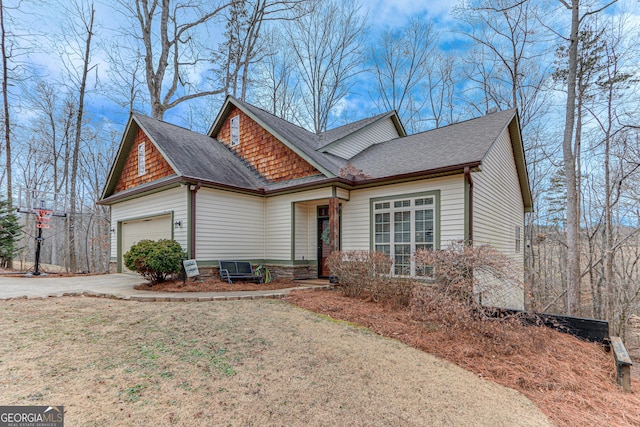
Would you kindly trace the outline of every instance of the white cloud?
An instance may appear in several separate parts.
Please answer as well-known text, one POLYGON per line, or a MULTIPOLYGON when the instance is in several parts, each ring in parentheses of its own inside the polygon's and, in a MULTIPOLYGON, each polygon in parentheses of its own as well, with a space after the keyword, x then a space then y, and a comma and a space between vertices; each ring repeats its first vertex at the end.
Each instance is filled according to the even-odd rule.
POLYGON ((433 0, 429 1, 407 0, 372 0, 366 2, 365 7, 368 7, 370 24, 375 27, 396 27, 401 26, 406 23, 407 18, 419 14, 427 13, 431 17, 440 17, 447 18, 456 2, 449 0, 433 0))

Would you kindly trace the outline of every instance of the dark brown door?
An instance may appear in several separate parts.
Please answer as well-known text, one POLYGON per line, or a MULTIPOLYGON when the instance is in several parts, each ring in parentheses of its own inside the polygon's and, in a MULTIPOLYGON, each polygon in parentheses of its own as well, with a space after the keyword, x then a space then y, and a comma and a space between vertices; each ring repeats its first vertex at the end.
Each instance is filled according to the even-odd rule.
POLYGON ((317 233, 318 251, 317 255, 318 263, 318 277, 323 278, 328 278, 330 275, 330 271, 327 265, 327 259, 331 252, 329 233, 329 227, 328 208, 318 208, 318 226, 317 233))

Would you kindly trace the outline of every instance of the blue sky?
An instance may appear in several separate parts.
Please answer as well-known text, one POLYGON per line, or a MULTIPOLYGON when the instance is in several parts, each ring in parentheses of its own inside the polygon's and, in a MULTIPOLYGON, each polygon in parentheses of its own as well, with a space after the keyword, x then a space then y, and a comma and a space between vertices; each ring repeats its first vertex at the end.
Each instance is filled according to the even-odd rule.
MULTIPOLYGON (((69 28, 68 17, 70 13, 60 6, 49 2, 37 8, 29 8, 35 12, 15 13, 17 19, 28 23, 24 31, 34 40, 38 48, 30 49, 22 59, 36 69, 43 78, 52 82, 63 82, 65 78, 60 56, 60 50, 70 50, 58 39, 64 28, 69 28)), ((455 2, 439 0, 426 2, 411 0, 368 0, 363 2, 362 12, 367 14, 369 24, 370 38, 383 31, 404 25, 410 17, 418 15, 434 20, 444 29, 450 27, 452 19, 450 13, 455 2)), ((97 68, 90 76, 89 85, 106 84, 111 77, 108 63, 104 50, 114 36, 114 32, 123 22, 122 16, 113 11, 112 5, 100 2, 95 5, 96 9, 96 34, 92 62, 97 68)), ((127 120, 128 112, 106 96, 98 89, 88 93, 87 112, 93 119, 99 121, 102 117, 114 122, 115 127, 122 127, 127 120)), ((346 101, 346 105, 361 109, 371 103, 370 96, 362 85, 354 87, 354 92, 346 101)), ((187 106, 183 105, 167 112, 165 120, 183 125, 187 125, 181 118, 185 113, 187 106)), ((81 64, 77 62, 75 67, 79 68, 81 64)), ((61 3, 67 7, 67 2, 61 3)), ((24 115, 30 115, 25 110, 24 115)))
MULTIPOLYGON (((411 0, 363 0, 362 14, 367 14, 370 34, 367 43, 384 30, 402 27, 411 17, 419 16, 433 21, 436 25, 440 39, 440 45, 444 50, 459 49, 464 43, 464 37, 451 31, 457 23, 451 12, 457 2, 450 0, 421 1, 411 0)), ((36 11, 16 17, 29 23, 26 30, 41 49, 30 49, 25 59, 36 69, 42 77, 53 82, 64 82, 64 73, 58 51, 67 49, 62 41, 56 40, 64 27, 68 27, 67 18, 68 13, 61 6, 49 2, 31 10, 36 11)), ((123 17, 114 11, 110 3, 101 2, 96 4, 96 20, 97 34, 95 40, 92 63, 97 66, 96 70, 90 77, 89 85, 106 84, 111 77, 110 67, 103 49, 109 46, 117 28, 122 25, 123 17)), ((87 112, 93 119, 99 121, 102 117, 114 122, 115 127, 122 127, 125 123, 129 113, 98 90, 88 93, 87 112)), ((368 77, 365 72, 359 77, 359 84, 355 85, 351 94, 345 99, 343 111, 357 111, 362 115, 373 114, 371 97, 367 89, 368 77)), ((187 105, 182 105, 168 112, 165 116, 166 120, 177 124, 188 125, 182 118, 186 113, 187 105)), ((633 0, 624 0, 618 3, 617 9, 627 9, 635 21, 640 13, 640 2, 633 0)), ((221 99, 206 107, 215 110, 221 99)), ((28 110, 22 114, 28 116, 28 110)))

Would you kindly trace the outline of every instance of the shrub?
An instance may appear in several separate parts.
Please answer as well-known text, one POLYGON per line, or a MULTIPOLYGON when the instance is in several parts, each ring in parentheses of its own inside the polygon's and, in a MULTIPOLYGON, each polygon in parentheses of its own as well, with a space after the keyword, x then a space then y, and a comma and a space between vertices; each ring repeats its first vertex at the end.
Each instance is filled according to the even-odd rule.
POLYGON ((468 246, 461 243, 453 243, 444 249, 438 250, 418 250, 415 256, 416 267, 431 271, 436 287, 442 292, 468 304, 476 302, 474 295, 485 295, 496 303, 503 300, 508 300, 511 292, 522 292, 522 284, 520 279, 511 259, 490 246, 486 245, 476 246, 468 246))
POLYGON ((377 252, 373 252, 362 250, 355 250, 351 251, 337 251, 332 253, 327 260, 329 268, 332 274, 338 278, 339 285, 344 295, 350 297, 360 297, 365 290, 370 289, 372 285, 378 287, 383 286, 383 282, 389 278, 392 264, 392 260, 384 254, 377 252))
POLYGON ((145 239, 140 241, 131 247, 129 251, 124 254, 124 261, 127 268, 139 273, 152 284, 156 284, 165 281, 169 275, 177 273, 181 271, 182 260, 186 256, 179 243, 174 240, 165 239, 154 241, 145 239))
POLYGON ((404 278, 395 277, 391 276, 392 259, 383 253, 359 250, 355 251, 334 252, 328 259, 329 267, 333 275, 338 277, 339 285, 344 295, 350 297, 367 297, 374 301, 401 306, 408 306, 414 286, 414 281, 404 278))

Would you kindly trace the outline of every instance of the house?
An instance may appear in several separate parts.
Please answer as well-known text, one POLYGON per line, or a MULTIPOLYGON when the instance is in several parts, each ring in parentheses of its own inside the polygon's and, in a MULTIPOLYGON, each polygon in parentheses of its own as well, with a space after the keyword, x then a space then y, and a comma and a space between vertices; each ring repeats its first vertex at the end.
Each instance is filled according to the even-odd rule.
MULTIPOLYGON (((382 251, 394 258, 394 274, 411 276, 416 273, 412 255, 419 248, 443 248, 448 242, 463 241, 490 244, 511 257, 523 268, 523 240, 524 213, 533 210, 517 112, 510 109, 414 135, 407 135, 395 111, 342 126, 317 135, 240 100, 228 96, 206 136, 132 112, 99 203, 111 206, 112 236, 111 259, 117 272, 124 271, 122 256, 134 242, 143 239, 173 238, 182 244, 190 258, 197 259, 200 268, 216 268, 219 259, 245 260, 266 265, 278 275, 299 278, 328 277, 326 259, 333 250, 364 249, 382 251)), ((523 308, 523 291, 492 303, 513 308, 523 308)))

